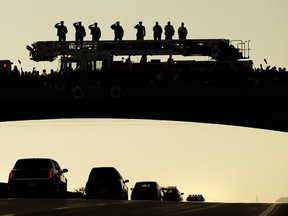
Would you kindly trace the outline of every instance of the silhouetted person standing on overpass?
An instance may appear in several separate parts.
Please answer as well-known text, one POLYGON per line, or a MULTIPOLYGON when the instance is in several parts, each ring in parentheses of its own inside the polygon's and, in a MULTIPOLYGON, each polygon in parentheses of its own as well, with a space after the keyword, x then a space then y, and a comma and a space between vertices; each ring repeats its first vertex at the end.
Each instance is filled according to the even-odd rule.
POLYGON ((123 40, 122 39, 124 35, 124 31, 122 27, 123 26, 121 26, 119 21, 115 22, 117 23, 111 25, 111 29, 115 30, 114 31, 114 39, 115 41, 119 40, 123 40))
POLYGON ((84 26, 82 26, 82 22, 80 20, 78 23, 76 22, 72 25, 74 26, 76 31, 75 34, 75 41, 80 41, 81 43, 86 35, 86 32, 84 26))
POLYGON ((98 28, 98 23, 96 22, 93 24, 89 25, 89 29, 91 30, 92 40, 93 41, 99 41, 99 40, 101 37, 101 31, 99 27, 98 28))
POLYGON ((188 33, 187 29, 184 25, 184 22, 182 22, 180 27, 178 28, 178 32, 179 40, 185 40, 188 33))
POLYGON ((158 22, 156 22, 155 26, 153 28, 153 34, 154 40, 161 40, 161 36, 163 31, 161 26, 160 26, 158 22))
POLYGON ((172 26, 170 21, 168 21, 167 24, 164 29, 165 31, 165 39, 168 40, 172 40, 172 38, 174 35, 175 31, 173 26, 172 26))
POLYGON ((144 40, 144 38, 146 35, 146 30, 144 26, 142 25, 142 21, 140 21, 139 24, 135 25, 134 28, 137 29, 136 38, 138 40, 144 40))
POLYGON ((61 41, 66 41, 66 35, 68 31, 66 26, 64 25, 64 21, 59 22, 61 23, 57 23, 53 26, 56 28, 57 28, 57 32, 58 40, 61 41))

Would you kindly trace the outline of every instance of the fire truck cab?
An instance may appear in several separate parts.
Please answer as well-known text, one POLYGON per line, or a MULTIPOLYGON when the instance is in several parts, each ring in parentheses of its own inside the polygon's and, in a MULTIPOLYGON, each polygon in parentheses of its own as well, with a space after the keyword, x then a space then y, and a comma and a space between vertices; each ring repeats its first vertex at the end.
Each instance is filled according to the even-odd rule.
POLYGON ((12 68, 12 64, 14 64, 9 60, 0 60, 0 72, 3 73, 7 73, 7 74, 11 72, 12 68))

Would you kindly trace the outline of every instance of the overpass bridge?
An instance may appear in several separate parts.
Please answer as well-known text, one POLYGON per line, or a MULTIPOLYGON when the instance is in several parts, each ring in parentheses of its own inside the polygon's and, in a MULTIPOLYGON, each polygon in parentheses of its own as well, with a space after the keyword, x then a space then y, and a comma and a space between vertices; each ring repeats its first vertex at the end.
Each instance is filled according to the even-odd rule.
POLYGON ((72 42, 39 41, 27 47, 32 61, 53 61, 59 56, 61 65, 60 70, 45 77, 37 75, 36 73, 24 74, 18 77, 3 76, 0 72, 0 117, 0 121, 39 119, 68 118, 125 118, 185 121, 222 124, 284 131, 288 132, 288 77, 285 71, 263 71, 256 73, 252 67, 253 63, 249 58, 249 43, 240 41, 235 47, 228 39, 195 39, 193 40, 149 41, 102 41, 98 42, 86 41, 80 43, 72 42), (186 60, 186 56, 206 56, 211 59, 203 61, 186 60), (163 62, 158 59, 147 60, 147 56, 157 57, 161 55, 168 56, 168 60, 163 62), (130 56, 141 56, 140 62, 132 62, 130 56), (127 61, 118 61, 113 58, 117 56, 124 56, 127 61), (172 59, 177 55, 184 58, 180 61, 172 59))
MULTIPOLYGON (((223 89, 220 91, 227 93, 225 96, 221 95, 208 96, 203 94, 200 98, 198 95, 192 98, 178 98, 168 97, 159 99, 155 94, 153 98, 146 98, 142 95, 137 94, 137 87, 130 87, 131 89, 115 86, 108 86, 104 88, 92 86, 81 86, 81 85, 72 90, 57 92, 51 92, 45 87, 18 86, 16 91, 11 92, 4 96, 1 94, 1 104, 0 121, 28 120, 41 119, 70 118, 114 118, 137 119, 174 120, 179 121, 198 122, 231 125, 265 129, 288 132, 288 102, 287 97, 257 96, 233 96, 234 92, 223 89), (121 98, 121 95, 130 90, 140 97, 130 98, 121 98), (95 98, 94 92, 110 95, 104 98, 99 97, 95 98), (24 94, 30 94, 29 100, 24 94)), ((160 91, 169 92, 172 96, 174 88, 162 87, 160 91)), ((154 87, 147 89, 144 91, 156 91, 154 87)), ((213 89, 206 89, 208 93, 215 93, 213 89)), ((196 87, 195 92, 200 91, 196 87)))

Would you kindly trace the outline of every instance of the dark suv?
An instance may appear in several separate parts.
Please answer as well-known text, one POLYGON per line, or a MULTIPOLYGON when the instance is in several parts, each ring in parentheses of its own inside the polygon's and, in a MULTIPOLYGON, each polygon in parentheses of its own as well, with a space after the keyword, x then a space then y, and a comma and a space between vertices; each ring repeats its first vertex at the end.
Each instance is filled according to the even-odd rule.
POLYGON ((87 181, 85 190, 87 198, 111 199, 123 199, 127 200, 128 198, 128 186, 125 184, 129 182, 129 180, 124 180, 123 178, 117 170, 116 168, 112 167, 96 167, 91 170, 91 171, 89 175, 88 181, 87 181))
POLYGON ((67 191, 67 180, 63 173, 68 172, 68 169, 61 169, 59 165, 55 160, 46 158, 29 158, 25 159, 20 159, 17 161, 9 175, 8 184, 8 190, 10 196, 35 195, 43 196, 50 195, 54 196, 57 195, 65 195, 67 191))

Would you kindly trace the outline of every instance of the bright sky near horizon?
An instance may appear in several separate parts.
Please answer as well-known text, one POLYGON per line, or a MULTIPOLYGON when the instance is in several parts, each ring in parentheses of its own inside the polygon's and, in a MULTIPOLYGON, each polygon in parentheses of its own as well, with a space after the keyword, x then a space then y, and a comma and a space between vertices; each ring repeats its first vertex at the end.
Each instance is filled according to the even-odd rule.
POLYGON ((195 39, 216 39, 223 38, 233 40, 251 40, 250 47, 250 57, 254 62, 256 68, 261 64, 265 65, 263 58, 267 59, 269 65, 288 68, 288 29, 286 23, 288 19, 288 0, 282 0, 212 0, 204 0, 200 1, 190 0, 169 1, 157 0, 134 1, 130 0, 119 1, 103 0, 60 0, 39 1, 35 0, 0 0, 1 14, 1 32, 0 59, 10 59, 19 67, 18 60, 21 60, 23 69, 30 72, 34 66, 40 71, 44 68, 48 70, 57 68, 58 62, 52 62, 36 63, 29 59, 29 53, 25 47, 37 41, 46 41, 57 40, 55 23, 63 20, 68 28, 67 40, 74 40, 75 31, 72 24, 80 20, 86 28, 87 35, 84 40, 92 40, 88 26, 96 21, 102 31, 102 40, 113 40, 113 32, 109 26, 119 19, 125 31, 124 39, 135 39, 136 30, 132 27, 141 20, 146 27, 147 33, 146 39, 152 39, 152 28, 157 20, 163 27, 169 19, 176 29, 184 22, 188 29, 188 38, 195 39))
POLYGON ((56 159, 62 167, 70 169, 66 176, 68 180, 68 187, 70 191, 85 186, 91 167, 104 166, 113 166, 117 168, 125 179, 129 179, 128 187, 132 188, 137 181, 150 180, 155 180, 162 186, 176 186, 185 193, 184 198, 193 193, 202 193, 208 201, 251 202, 256 202, 257 198, 259 202, 274 202, 279 198, 288 196, 288 174, 287 169, 288 159, 287 155, 288 149, 288 133, 238 127, 208 124, 166 121, 160 121, 125 119, 64 119, 58 120, 0 122, 0 140, 2 148, 0 152, 0 182, 6 182, 10 171, 18 158, 35 157, 47 157, 56 159))
MULTIPOLYGON (((287 170, 288 158, 288 133, 207 124, 153 121, 119 120, 99 120, 69 120, 36 122, 0 122, 0 141, 5 149, 0 151, 0 182, 6 182, 9 172, 17 159, 24 157, 51 157, 57 160, 63 168, 69 168, 68 178, 70 190, 84 186, 90 170, 94 166, 115 166, 125 178, 130 179, 129 187, 133 187, 136 180, 157 180, 162 185, 177 185, 186 198, 189 193, 203 193, 207 201, 232 201, 255 202, 257 197, 260 202, 274 202, 281 197, 288 197, 288 174, 287 170)), ((102 31, 102 40, 113 40, 113 32, 109 26, 119 19, 125 31, 124 39, 135 39, 136 30, 132 27, 141 20, 146 27, 147 33, 146 39, 152 39, 152 28, 157 20, 163 27, 169 19, 176 29, 183 20, 189 32, 188 39, 215 39, 222 38, 234 40, 250 40, 250 57, 258 68, 265 57, 272 66, 288 68, 288 29, 286 23, 288 19, 288 0, 203 0, 199 1, 191 0, 166 1, 162 0, 145 0, 141 1, 129 0, 118 1, 114 0, 51 0, 47 1, 31 0, 1 0, 1 38, 0 59, 9 59, 19 67, 17 60, 21 60, 23 69, 30 72, 34 66, 37 70, 48 69, 57 69, 57 62, 36 63, 29 59, 29 54, 25 47, 37 41, 46 41, 57 40, 55 24, 63 19, 68 29, 67 40, 74 40, 75 31, 72 22, 82 21, 87 33, 85 40, 92 40, 87 26, 97 21, 102 31)))

